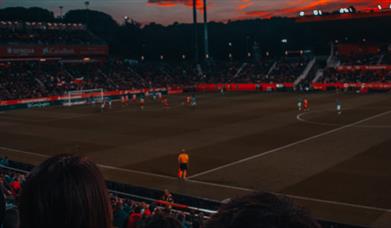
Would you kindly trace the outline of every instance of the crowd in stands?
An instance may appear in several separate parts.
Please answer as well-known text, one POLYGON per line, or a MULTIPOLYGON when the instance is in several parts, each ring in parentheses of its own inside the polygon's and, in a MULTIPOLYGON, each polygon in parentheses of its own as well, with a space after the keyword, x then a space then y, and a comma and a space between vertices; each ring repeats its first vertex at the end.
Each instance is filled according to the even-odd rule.
POLYGON ((82 62, 74 63, 48 61, 44 62, 37 61, 33 62, 16 62, 2 63, 0 66, 0 100, 43 97, 53 95, 64 95, 65 91, 93 89, 119 90, 139 88, 160 87, 183 85, 193 85, 198 82, 219 83, 239 83, 284 82, 292 82, 299 76, 303 69, 305 63, 292 62, 290 67, 286 60, 276 63, 276 69, 268 76, 268 72, 275 61, 270 60, 266 61, 250 62, 229 61, 223 62, 211 62, 196 66, 190 62, 171 63, 162 61, 158 62, 144 62, 131 64, 121 60, 110 60, 106 62, 82 62))
POLYGON ((317 82, 334 83, 332 82, 353 83, 363 83, 380 82, 382 83, 391 81, 391 71, 386 69, 381 69, 381 66, 391 64, 391 55, 389 51, 384 51, 378 54, 342 55, 336 56, 341 67, 347 66, 351 66, 354 68, 357 66, 374 66, 372 67, 380 66, 379 69, 344 69, 338 70, 338 67, 329 67, 324 70, 323 76, 319 78, 317 82))
POLYGON ((86 45, 91 44, 98 44, 103 43, 101 40, 87 30, 84 25, 78 24, 54 23, 30 22, 10 22, 0 21, 0 44, 32 44, 37 45, 70 44, 86 45))
POLYGON ((269 80, 272 82, 293 82, 302 74, 310 59, 306 56, 302 56, 300 57, 284 57, 280 59, 275 67, 269 76, 269 80))
POLYGON ((157 204, 131 200, 113 193, 109 193, 104 181, 103 176, 96 164, 87 158, 74 155, 58 155, 48 159, 35 168, 28 174, 8 167, 8 161, 6 157, 0 160, 0 224, 2 228, 14 227, 18 228, 43 227, 105 228, 115 227, 122 228, 170 228, 237 227, 320 227, 318 223, 311 217, 308 211, 295 205, 289 199, 267 193, 256 193, 232 200, 222 206, 218 212, 210 217, 200 213, 180 211, 173 208, 174 197, 167 189, 163 192, 161 200, 167 203, 162 206, 157 204))
POLYGON ((337 82, 348 83, 359 83, 382 82, 391 82, 391 72, 387 70, 367 71, 362 71, 358 70, 354 71, 346 71, 348 72, 340 71, 340 72, 335 69, 331 68, 326 69, 324 73, 323 77, 318 80, 318 82, 331 83, 337 82))
POLYGON ((341 65, 375 65, 379 63, 379 59, 380 60, 382 55, 380 54, 373 55, 369 54, 365 55, 356 55, 342 56, 338 56, 341 65))

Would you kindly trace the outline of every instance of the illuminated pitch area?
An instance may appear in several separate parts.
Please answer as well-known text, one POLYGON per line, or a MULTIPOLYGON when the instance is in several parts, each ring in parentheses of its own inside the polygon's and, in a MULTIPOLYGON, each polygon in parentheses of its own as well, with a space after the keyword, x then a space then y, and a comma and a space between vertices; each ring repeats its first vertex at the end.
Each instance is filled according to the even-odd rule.
POLYGON ((348 94, 339 96, 343 111, 341 116, 336 113, 336 93, 308 94, 310 111, 303 113, 297 111, 297 100, 305 96, 291 93, 277 93, 265 94, 247 93, 207 94, 199 93, 197 97, 198 107, 184 107, 185 95, 168 96, 170 108, 166 109, 161 103, 147 99, 143 111, 135 104, 123 107, 120 102, 114 102, 112 108, 100 112, 100 107, 91 105, 13 111, 0 114, 0 151, 12 159, 35 164, 49 155, 63 153, 75 153, 86 154, 100 164, 107 178, 136 185, 162 189, 167 188, 174 192, 220 200, 248 192, 254 189, 288 194, 321 218, 362 225, 371 225, 387 221, 391 200, 391 164, 391 103, 390 94, 370 94, 364 95, 348 94), (176 179, 176 155, 183 148, 190 151, 190 179, 184 183, 176 179))

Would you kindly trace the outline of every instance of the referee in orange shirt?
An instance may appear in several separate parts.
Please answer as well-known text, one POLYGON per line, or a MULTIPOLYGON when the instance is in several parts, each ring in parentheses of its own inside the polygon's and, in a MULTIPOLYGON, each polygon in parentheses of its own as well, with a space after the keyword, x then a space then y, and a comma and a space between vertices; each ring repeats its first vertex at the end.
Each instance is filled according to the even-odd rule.
POLYGON ((187 178, 189 166, 189 154, 183 149, 178 155, 178 178, 183 180, 187 178))

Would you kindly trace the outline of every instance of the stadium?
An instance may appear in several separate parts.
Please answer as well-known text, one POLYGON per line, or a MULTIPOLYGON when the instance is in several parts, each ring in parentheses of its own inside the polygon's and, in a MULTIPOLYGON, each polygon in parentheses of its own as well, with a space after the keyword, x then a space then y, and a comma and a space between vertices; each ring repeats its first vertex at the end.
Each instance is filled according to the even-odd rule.
POLYGON ((391 227, 391 170, 389 149, 391 145, 391 5, 385 1, 363 9, 348 6, 327 11, 316 8, 299 10, 296 15, 272 16, 268 18, 248 18, 223 22, 207 21, 213 14, 213 1, 209 14, 205 1, 194 1, 184 6, 192 18, 192 22, 163 25, 154 23, 142 24, 125 15, 122 22, 84 2, 85 9, 64 11, 62 5, 58 15, 44 8, 0 7, 0 149, 0 216, 3 227, 341 227, 391 227))

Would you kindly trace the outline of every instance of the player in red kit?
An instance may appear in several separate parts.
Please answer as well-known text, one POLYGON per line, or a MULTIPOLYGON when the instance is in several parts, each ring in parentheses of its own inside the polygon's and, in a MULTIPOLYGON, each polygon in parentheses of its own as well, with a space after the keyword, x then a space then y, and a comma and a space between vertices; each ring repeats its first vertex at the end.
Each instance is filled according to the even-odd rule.
POLYGON ((145 101, 143 96, 142 98, 141 96, 139 103, 140 109, 143 110, 144 110, 145 101))
POLYGON ((138 95, 134 94, 132 96, 131 102, 134 104, 138 103, 137 102, 137 96, 138 95))
POLYGON ((168 99, 166 96, 165 98, 163 98, 162 102, 165 109, 168 109, 169 108, 169 104, 168 99))
POLYGON ((189 106, 190 104, 191 106, 191 97, 190 96, 186 96, 185 101, 185 105, 189 106))
POLYGON ((303 101, 303 107, 304 111, 308 111, 309 109, 309 102, 307 98, 306 97, 303 101))

